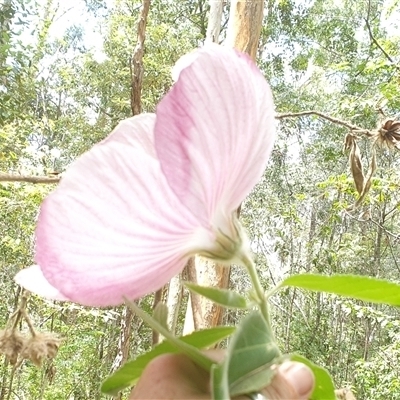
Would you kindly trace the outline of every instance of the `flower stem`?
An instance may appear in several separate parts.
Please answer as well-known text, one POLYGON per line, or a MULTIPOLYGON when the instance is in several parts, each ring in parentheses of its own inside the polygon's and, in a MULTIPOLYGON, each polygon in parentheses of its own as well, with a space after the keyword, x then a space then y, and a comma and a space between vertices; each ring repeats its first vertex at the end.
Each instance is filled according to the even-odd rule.
POLYGON ((256 297, 257 304, 272 334, 270 319, 270 314, 268 304, 263 287, 262 286, 254 263, 252 259, 246 254, 242 255, 242 260, 249 274, 256 297))
POLYGON ((173 335, 168 329, 163 326, 156 320, 151 316, 144 311, 133 302, 125 298, 125 301, 128 307, 154 329, 166 338, 174 347, 180 351, 185 354, 200 366, 207 371, 210 372, 212 367, 215 363, 213 360, 208 357, 200 350, 193 346, 182 341, 178 338, 173 335))

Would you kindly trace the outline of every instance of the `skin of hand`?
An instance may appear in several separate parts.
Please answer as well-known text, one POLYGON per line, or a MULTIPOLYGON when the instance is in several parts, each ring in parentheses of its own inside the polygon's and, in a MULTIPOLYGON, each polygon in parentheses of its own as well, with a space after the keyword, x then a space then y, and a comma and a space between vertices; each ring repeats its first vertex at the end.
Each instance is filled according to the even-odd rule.
MULTIPOLYGON (((181 399, 190 400, 211 399, 209 374, 184 355, 172 354, 166 354, 156 358, 149 363, 131 394, 128 400, 143 399, 176 400, 181 399)), ((308 367, 300 363, 288 361, 280 365, 271 383, 261 392, 269 400, 308 400, 311 395, 314 384, 314 376, 308 367)), ((206 353, 217 361, 223 358, 223 351, 214 350, 206 353)), ((239 400, 249 399, 245 396, 241 396, 234 399, 239 400)))

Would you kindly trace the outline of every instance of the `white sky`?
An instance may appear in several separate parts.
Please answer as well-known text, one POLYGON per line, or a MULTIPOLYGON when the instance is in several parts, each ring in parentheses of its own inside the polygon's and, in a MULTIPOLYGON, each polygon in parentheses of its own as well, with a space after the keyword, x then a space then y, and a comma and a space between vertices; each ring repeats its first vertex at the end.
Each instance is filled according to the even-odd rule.
MULTIPOLYGON (((79 26, 84 30, 83 37, 83 44, 90 50, 94 49, 94 55, 99 62, 105 56, 102 52, 103 40, 101 33, 101 24, 102 18, 100 10, 99 17, 96 18, 91 14, 87 12, 85 4, 83 0, 54 0, 52 10, 57 12, 49 31, 50 39, 62 39, 68 28, 74 26, 79 26)), ((29 29, 22 28, 22 32, 20 37, 25 43, 30 44, 37 40, 37 31, 33 32, 29 29)), ((41 8, 39 17, 33 20, 36 25, 39 21, 43 17, 44 9, 48 0, 38 0, 39 7, 41 8)), ((106 4, 110 8, 114 5, 114 0, 106 0, 106 4)), ((19 25, 16 29, 21 29, 19 25)))

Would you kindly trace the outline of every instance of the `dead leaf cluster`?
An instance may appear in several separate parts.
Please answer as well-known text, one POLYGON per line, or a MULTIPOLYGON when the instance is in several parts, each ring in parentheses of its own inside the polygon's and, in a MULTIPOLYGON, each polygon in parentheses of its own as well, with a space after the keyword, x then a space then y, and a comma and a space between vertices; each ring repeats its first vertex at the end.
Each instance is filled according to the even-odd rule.
POLYGON ((381 147, 394 148, 400 150, 400 121, 393 119, 388 119, 383 122, 381 126, 374 132, 372 138, 374 143, 381 147))
POLYGON ((15 330, 9 329, 0 330, 0 353, 4 354, 7 359, 9 360, 12 365, 16 364, 19 356, 26 343, 26 338, 19 332, 15 330))
POLYGON ((56 355, 60 346, 61 340, 56 334, 49 332, 37 332, 32 323, 26 309, 28 300, 30 293, 25 290, 22 293, 20 301, 15 312, 10 317, 4 329, 0 330, 0 354, 4 354, 6 358, 14 368, 14 372, 21 364, 26 359, 31 360, 38 368, 42 365, 44 360, 52 360, 56 355), (22 334, 17 328, 24 319, 29 329, 29 334, 22 334))
POLYGON ((370 131, 362 131, 350 128, 350 132, 345 136, 344 145, 344 149, 349 151, 349 163, 355 186, 359 196, 355 204, 349 208, 353 210, 360 206, 371 187, 372 179, 377 167, 375 147, 394 149, 400 150, 400 121, 395 119, 387 119, 380 124, 376 130, 370 131), (363 168, 363 162, 360 149, 357 143, 360 134, 364 135, 370 139, 371 157, 368 171, 365 175, 363 168))
POLYGON ((52 333, 37 333, 32 336, 23 335, 17 330, 8 328, 0 331, 0 353, 5 355, 11 365, 15 365, 20 364, 23 360, 28 359, 32 361, 38 367, 42 366, 44 360, 52 360, 57 354, 61 341, 59 337, 52 333))
POLYGON ((43 333, 38 333, 34 336, 30 337, 27 341, 21 353, 21 357, 26 359, 30 359, 37 367, 41 367, 43 361, 47 359, 50 360, 54 359, 57 354, 61 341, 55 334, 48 332, 43 333))
POLYGON ((338 400, 356 400, 355 396, 354 395, 349 388, 342 388, 340 389, 335 390, 335 394, 338 400))

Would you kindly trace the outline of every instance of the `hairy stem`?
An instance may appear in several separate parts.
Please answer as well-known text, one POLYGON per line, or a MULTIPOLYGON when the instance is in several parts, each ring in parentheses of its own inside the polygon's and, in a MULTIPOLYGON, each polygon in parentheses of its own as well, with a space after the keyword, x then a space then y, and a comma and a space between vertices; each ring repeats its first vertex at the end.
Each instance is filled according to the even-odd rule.
POLYGON ((265 292, 262 286, 254 263, 252 259, 246 255, 243 255, 242 260, 249 274, 252 284, 256 297, 257 304, 263 316, 269 327, 271 327, 270 318, 270 314, 268 304, 265 296, 265 292))

